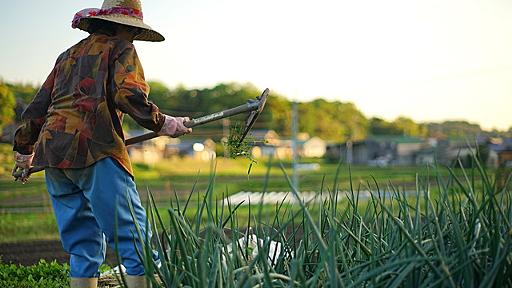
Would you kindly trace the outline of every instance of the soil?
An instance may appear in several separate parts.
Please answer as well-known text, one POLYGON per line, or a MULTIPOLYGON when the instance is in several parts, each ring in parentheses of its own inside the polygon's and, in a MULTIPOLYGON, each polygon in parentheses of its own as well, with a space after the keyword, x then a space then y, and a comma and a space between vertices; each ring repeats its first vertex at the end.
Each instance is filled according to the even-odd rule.
MULTIPOLYGON (((69 255, 64 250, 59 240, 36 240, 38 241, 33 241, 9 243, 0 243, 0 258, 1 262, 5 263, 20 264, 25 266, 37 264, 42 258, 48 262, 56 261, 59 263, 69 263, 69 255)), ((109 248, 107 252, 105 263, 112 267, 117 266, 117 260, 115 256, 115 252, 109 248)), ((299 227, 292 238, 298 242, 294 243, 297 245, 299 240, 303 238, 303 231, 299 227)), ((224 228, 225 237, 229 239, 233 237, 232 231, 228 228, 224 228)), ((243 237, 246 232, 242 229, 236 237, 237 239, 243 237)), ((289 228, 285 233, 290 237, 293 231, 289 228)), ((203 230, 200 234, 200 238, 204 238, 207 232, 203 230)))
MULTIPOLYGON (((40 258, 50 262, 56 260, 59 263, 69 263, 69 257, 63 249, 59 240, 46 240, 44 241, 35 241, 11 243, 0 243, 0 258, 3 263, 9 263, 25 265, 33 265, 39 262, 40 258)), ((106 263, 113 267, 115 262, 116 263, 113 251, 107 251, 107 256, 106 263)))

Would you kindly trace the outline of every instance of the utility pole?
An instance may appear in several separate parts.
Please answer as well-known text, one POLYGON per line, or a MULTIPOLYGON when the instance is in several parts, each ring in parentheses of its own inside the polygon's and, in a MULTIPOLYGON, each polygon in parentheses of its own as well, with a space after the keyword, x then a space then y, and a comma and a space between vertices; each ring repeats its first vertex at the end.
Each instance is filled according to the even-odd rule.
MULTIPOLYGON (((346 151, 345 159, 347 164, 349 164, 349 165, 353 163, 353 151, 352 132, 350 131, 346 131, 345 134, 346 141, 345 146, 345 153, 346 151)), ((341 159, 341 154, 340 157, 341 159)))
POLYGON ((347 164, 352 164, 353 162, 353 143, 351 139, 352 138, 349 138, 346 143, 346 149, 347 153, 346 158, 347 160, 347 164))
POLYGON ((292 121, 291 125, 292 135, 292 141, 291 145, 292 151, 292 184, 298 192, 299 190, 299 177, 297 169, 298 165, 297 136, 298 124, 298 103, 294 101, 292 104, 292 121))
MULTIPOLYGON (((224 118, 222 122, 223 128, 223 141, 226 141, 226 144, 229 137, 229 133, 230 121, 228 118, 224 118)), ((229 149, 227 145, 223 145, 224 147, 224 156, 225 158, 229 158, 230 157, 230 153, 229 149)))

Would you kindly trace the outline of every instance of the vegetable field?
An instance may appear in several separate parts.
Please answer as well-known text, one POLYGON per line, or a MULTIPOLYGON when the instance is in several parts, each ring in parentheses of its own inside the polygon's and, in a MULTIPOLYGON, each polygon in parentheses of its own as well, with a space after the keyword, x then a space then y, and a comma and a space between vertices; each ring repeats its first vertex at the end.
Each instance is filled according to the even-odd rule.
MULTIPOLYGON (((390 168, 349 167, 344 165, 322 164, 320 170, 301 172, 299 190, 291 184, 289 164, 277 162, 255 164, 249 176, 245 173, 248 162, 221 159, 213 164, 168 161, 153 167, 137 166, 137 182, 148 211, 150 225, 159 237, 150 243, 143 243, 145 250, 141 252, 148 272, 148 282, 166 287, 251 287, 255 286, 274 287, 472 287, 512 287, 512 192, 510 180, 498 184, 492 172, 480 166, 465 170, 446 167, 390 168), (242 206, 222 199, 241 190, 268 193, 272 191, 285 191, 299 204, 289 204, 283 201, 272 204, 253 203, 242 206), (299 191, 316 191, 323 201, 303 202, 299 191), (148 256, 151 250, 158 250, 162 264, 153 263, 148 256), (362 191, 369 191, 370 198, 361 198, 362 191)), ((2 214, 0 226, 3 242, 56 237, 50 206, 18 205, 5 206, 12 199, 35 199, 44 193, 43 179, 39 175, 29 184, 16 186, 2 178, 2 214), (46 232, 39 233, 37 227, 46 232)))

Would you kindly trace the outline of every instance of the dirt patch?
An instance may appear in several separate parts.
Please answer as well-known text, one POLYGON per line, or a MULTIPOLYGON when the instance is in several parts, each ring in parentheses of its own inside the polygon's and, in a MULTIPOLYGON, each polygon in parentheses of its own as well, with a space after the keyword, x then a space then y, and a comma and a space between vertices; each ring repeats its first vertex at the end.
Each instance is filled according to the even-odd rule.
MULTIPOLYGON (((56 240, 46 240, 44 241, 34 241, 10 243, 0 243, 0 256, 3 263, 9 263, 25 265, 33 265, 39 262, 40 258, 50 262, 56 260, 59 263, 69 263, 69 256, 62 248, 60 241, 56 240)), ((113 251, 108 250, 107 252, 106 263, 112 266, 116 263, 113 251)))

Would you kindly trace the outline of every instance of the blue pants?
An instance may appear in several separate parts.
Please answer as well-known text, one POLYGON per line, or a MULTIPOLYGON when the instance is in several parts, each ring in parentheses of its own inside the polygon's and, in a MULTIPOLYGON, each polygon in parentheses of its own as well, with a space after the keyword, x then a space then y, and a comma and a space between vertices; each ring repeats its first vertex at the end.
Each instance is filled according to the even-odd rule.
POLYGON ((130 175, 112 158, 104 158, 93 165, 83 169, 68 169, 46 168, 46 183, 52 202, 62 244, 65 251, 70 254, 70 277, 90 278, 99 276, 99 268, 105 259, 106 245, 105 240, 113 248, 115 241, 114 235, 116 229, 115 218, 116 208, 118 221, 117 231, 119 254, 128 275, 144 275, 144 268, 135 249, 142 251, 134 220, 130 212, 128 201, 131 201, 135 214, 136 220, 141 228, 143 238, 146 234, 146 214, 141 202, 134 182, 130 175))

